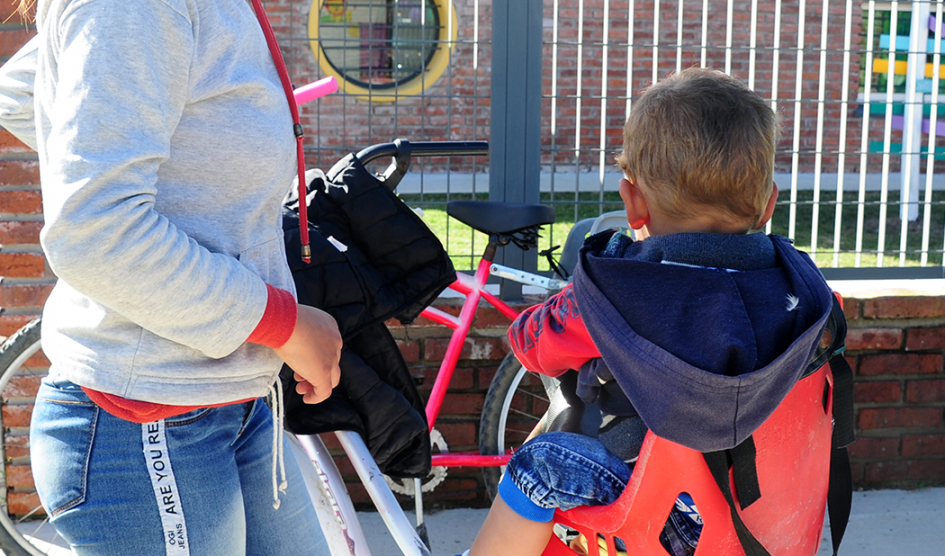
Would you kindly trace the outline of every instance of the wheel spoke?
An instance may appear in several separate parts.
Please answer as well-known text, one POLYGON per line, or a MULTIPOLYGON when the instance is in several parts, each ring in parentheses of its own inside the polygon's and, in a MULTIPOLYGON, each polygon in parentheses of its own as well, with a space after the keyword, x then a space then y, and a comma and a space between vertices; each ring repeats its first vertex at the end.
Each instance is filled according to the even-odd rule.
POLYGON ((533 399, 536 399, 544 402, 548 402, 550 401, 546 395, 543 396, 544 392, 534 392, 527 390, 523 390, 519 389, 521 390, 517 390, 516 394, 521 395, 527 396, 533 399))
POLYGON ((532 420, 537 422, 541 419, 541 415, 537 416, 533 413, 518 410, 514 408, 510 408, 509 412, 520 416, 527 417, 532 420))

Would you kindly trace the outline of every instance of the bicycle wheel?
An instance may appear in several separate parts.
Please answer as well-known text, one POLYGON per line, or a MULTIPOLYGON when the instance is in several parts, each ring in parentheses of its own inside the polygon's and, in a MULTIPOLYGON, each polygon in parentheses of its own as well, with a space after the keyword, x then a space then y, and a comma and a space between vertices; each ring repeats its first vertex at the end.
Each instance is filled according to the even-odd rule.
MULTIPOLYGON (((479 442, 481 454, 488 455, 504 454, 521 446, 538 424, 548 407, 548 398, 539 376, 526 370, 511 352, 502 362, 487 392, 481 417, 479 442)), ((494 500, 498 483, 505 468, 504 467, 483 467, 483 476, 486 489, 490 497, 494 500)))
POLYGON ((36 392, 43 377, 47 374, 49 364, 41 350, 40 326, 42 321, 37 318, 8 338, 0 347, 0 399, 3 405, 0 414, 0 430, 4 431, 0 446, 0 456, 5 464, 3 477, 0 486, 0 547, 7 556, 35 556, 51 554, 69 554, 69 549, 50 523, 34 489, 29 462, 29 424, 36 392))

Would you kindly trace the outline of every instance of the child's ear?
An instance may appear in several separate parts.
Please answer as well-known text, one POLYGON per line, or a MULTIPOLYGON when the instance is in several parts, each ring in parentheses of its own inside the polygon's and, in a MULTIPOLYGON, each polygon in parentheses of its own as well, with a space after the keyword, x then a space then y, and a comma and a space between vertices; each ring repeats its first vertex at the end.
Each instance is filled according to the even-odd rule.
POLYGON ((637 185, 622 177, 619 183, 619 193, 624 203, 627 214, 628 223, 632 229, 639 230, 649 222, 650 218, 648 207, 640 189, 637 185))
POLYGON ((779 193, 777 185, 773 183, 772 191, 767 203, 764 213, 758 221, 753 227, 753 229, 760 229, 764 227, 772 217, 774 211, 776 206, 776 203, 779 193))

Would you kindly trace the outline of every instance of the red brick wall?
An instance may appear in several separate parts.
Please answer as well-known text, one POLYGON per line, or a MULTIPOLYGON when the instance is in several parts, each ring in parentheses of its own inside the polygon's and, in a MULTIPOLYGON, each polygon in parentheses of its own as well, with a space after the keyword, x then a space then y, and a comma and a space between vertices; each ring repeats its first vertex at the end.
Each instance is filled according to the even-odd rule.
POLYGON ((866 487, 919 486, 945 483, 945 374, 943 370, 943 354, 945 350, 945 298, 919 295, 911 297, 892 295, 863 299, 847 299, 846 310, 850 325, 847 355, 855 369, 855 403, 858 440, 851 447, 855 484, 866 487))

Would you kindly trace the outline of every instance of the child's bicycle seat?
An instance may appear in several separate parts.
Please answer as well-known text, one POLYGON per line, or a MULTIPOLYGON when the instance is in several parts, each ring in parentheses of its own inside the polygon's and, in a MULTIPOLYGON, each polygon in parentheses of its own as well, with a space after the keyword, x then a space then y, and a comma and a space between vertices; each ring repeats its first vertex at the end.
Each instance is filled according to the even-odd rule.
MULTIPOLYGON (((811 556, 818 551, 823 525, 827 498, 832 440, 833 378, 830 366, 825 366, 798 382, 771 416, 753 435, 756 448, 756 468, 761 497, 745 509, 737 511, 747 528, 772 556, 811 556)), ((663 556, 667 553, 658 539, 679 493, 687 492, 693 498, 704 523, 695 556, 719 555, 740 556, 745 554, 735 528, 729 506, 701 453, 657 436, 650 431, 644 443, 627 488, 619 499, 610 506, 583 507, 555 514, 555 522, 578 531, 587 539, 600 539, 600 549, 597 542, 586 543, 589 556, 619 554, 614 540, 619 538, 626 547, 626 553, 641 556, 663 556)), ((571 556, 579 554, 554 535, 543 552, 544 556, 571 556)))
POLYGON ((447 204, 447 211, 448 215, 473 228, 488 235, 507 235, 528 228, 532 228, 553 223, 555 219, 555 213, 553 208, 548 206, 527 204, 483 201, 452 201, 447 204))

